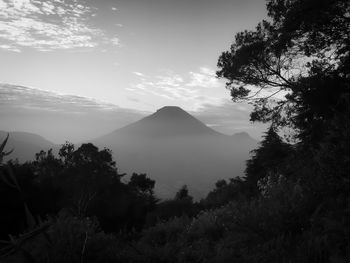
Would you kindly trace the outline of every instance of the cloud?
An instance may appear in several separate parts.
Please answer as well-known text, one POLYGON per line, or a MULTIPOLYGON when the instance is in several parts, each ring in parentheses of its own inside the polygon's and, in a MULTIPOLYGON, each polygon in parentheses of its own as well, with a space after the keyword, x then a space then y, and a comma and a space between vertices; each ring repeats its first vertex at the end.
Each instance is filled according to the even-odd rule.
POLYGON ((90 98, 80 96, 61 94, 49 91, 8 84, 0 84, 0 101, 1 107, 30 108, 47 109, 69 113, 85 113, 89 111, 113 110, 120 111, 123 109, 114 104, 103 102, 90 98))
POLYGON ((140 77, 145 77, 145 74, 144 74, 140 72, 135 71, 133 72, 132 73, 140 77))
POLYGON ((1 44, 0 47, 0 49, 2 49, 15 52, 20 52, 22 51, 18 48, 12 45, 5 44, 1 44))
POLYGON ((79 141, 94 138, 103 135, 137 120, 143 117, 146 113, 135 110, 123 108, 113 104, 99 101, 81 96, 60 94, 43 90, 8 84, 0 84, 0 119, 2 120, 0 124, 0 130, 13 130, 33 132, 42 135, 51 140, 58 142, 63 142, 66 140, 79 141))
POLYGON ((205 67, 201 67, 198 72, 190 72, 185 75, 181 75, 170 70, 166 70, 155 76, 147 76, 139 72, 132 72, 139 77, 138 82, 131 85, 132 86, 126 89, 142 96, 144 96, 148 94, 157 96, 170 102, 176 101, 182 103, 186 103, 187 105, 191 105, 191 109, 196 109, 200 108, 202 104, 208 103, 215 104, 220 103, 220 99, 213 96, 209 93, 219 88, 224 88, 224 86, 214 75, 214 71, 205 67))
POLYGON ((205 67, 201 67, 199 71, 199 72, 189 72, 191 80, 189 83, 185 84, 190 87, 199 87, 210 88, 214 88, 222 86, 222 83, 218 80, 220 79, 216 78, 215 71, 209 68, 205 67))
POLYGON ((113 10, 111 11, 117 11, 119 10, 115 7, 110 8, 113 10))
MULTIPOLYGON (((160 75, 152 76, 147 76, 139 72, 133 72, 138 78, 139 82, 126 89, 139 96, 137 102, 147 101, 145 96, 150 95, 152 99, 155 95, 162 100, 163 105, 176 105, 184 108, 207 125, 220 132, 231 135, 238 132, 247 132, 255 138, 260 139, 262 134, 266 129, 267 125, 259 123, 250 123, 250 113, 253 109, 252 106, 246 103, 234 103, 229 98, 229 94, 221 96, 220 91, 225 89, 225 84, 215 78, 214 71, 206 67, 202 67, 197 71, 182 75, 176 73, 170 70, 164 71, 160 75)), ((152 102, 157 101, 153 98, 152 102)))
POLYGON ((119 47, 121 46, 119 38, 115 37, 111 39, 112 46, 113 45, 119 47))
POLYGON ((0 48, 11 51, 20 51, 23 47, 28 47, 43 51, 48 51, 60 49, 87 48, 93 48, 97 46, 102 42, 109 41, 110 44, 115 45, 115 38, 109 39, 104 31, 91 25, 89 20, 95 13, 95 9, 78 0, 0 0, 0 48))
POLYGON ((179 99, 187 99, 195 93, 194 89, 187 88, 183 86, 184 81, 181 76, 170 71, 168 71, 163 75, 158 75, 152 78, 148 77, 143 74, 139 72, 134 72, 134 74, 142 78, 141 79, 140 83, 132 85, 133 90, 137 90, 141 91, 172 100, 179 99))

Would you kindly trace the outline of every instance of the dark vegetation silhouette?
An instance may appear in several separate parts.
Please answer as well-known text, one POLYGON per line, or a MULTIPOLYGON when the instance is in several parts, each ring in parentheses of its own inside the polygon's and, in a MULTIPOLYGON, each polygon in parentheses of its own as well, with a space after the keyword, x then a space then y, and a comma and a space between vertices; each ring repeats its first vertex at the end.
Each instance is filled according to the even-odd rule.
POLYGON ((233 100, 250 100, 256 105, 250 117, 255 121, 265 121, 271 124, 262 141, 247 163, 244 177, 218 181, 212 191, 202 200, 194 202, 186 186, 179 189, 173 199, 160 201, 153 194, 154 182, 144 174, 133 174, 127 183, 122 181, 109 150, 100 150, 91 144, 86 144, 75 150, 72 144, 64 144, 57 159, 51 152, 40 152, 34 162, 19 164, 10 162, 1 166, 1 249, 2 260, 6 262, 286 262, 350 262, 350 256, 350 100, 349 73, 350 49, 349 41, 350 19, 350 2, 339 0, 268 0, 267 7, 271 22, 263 21, 255 30, 238 33, 230 50, 220 55, 218 76, 226 78, 233 100), (288 141, 280 136, 286 128, 294 132, 288 141))

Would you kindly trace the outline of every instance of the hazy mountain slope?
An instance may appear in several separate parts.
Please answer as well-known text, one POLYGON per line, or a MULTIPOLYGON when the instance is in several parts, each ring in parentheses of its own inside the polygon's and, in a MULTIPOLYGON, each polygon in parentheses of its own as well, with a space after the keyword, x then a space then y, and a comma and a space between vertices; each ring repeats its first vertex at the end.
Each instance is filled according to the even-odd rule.
POLYGON ((180 108, 176 107, 164 107, 153 114, 141 120, 93 141, 97 146, 110 148, 113 152, 119 168, 125 172, 145 172, 152 178, 156 180, 156 192, 161 197, 172 197, 177 190, 184 184, 188 185, 191 192, 195 197, 202 197, 213 188, 214 184, 218 179, 227 178, 243 175, 245 162, 249 157, 249 151, 255 148, 257 142, 249 136, 242 137, 228 136, 216 132, 180 108))
MULTIPOLYGON (((4 160, 14 159, 18 159, 20 163, 26 161, 35 159, 35 153, 39 153, 41 149, 46 151, 51 148, 55 148, 56 145, 42 137, 38 135, 30 133, 22 132, 9 132, 9 138, 5 150, 8 151, 14 148, 14 151, 4 160)), ((4 131, 0 131, 0 141, 2 142, 7 136, 8 132, 4 131)))

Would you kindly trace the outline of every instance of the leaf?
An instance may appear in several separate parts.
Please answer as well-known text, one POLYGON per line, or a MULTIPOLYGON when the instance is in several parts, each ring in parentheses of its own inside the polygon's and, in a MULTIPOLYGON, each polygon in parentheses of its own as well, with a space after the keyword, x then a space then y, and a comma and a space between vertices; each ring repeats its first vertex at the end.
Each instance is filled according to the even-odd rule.
POLYGON ((11 150, 7 152, 3 152, 2 154, 3 156, 7 156, 11 154, 14 150, 15 149, 11 149, 11 150))
POLYGON ((0 147, 0 153, 2 154, 7 143, 9 137, 9 133, 8 133, 6 138, 3 142, 0 147))

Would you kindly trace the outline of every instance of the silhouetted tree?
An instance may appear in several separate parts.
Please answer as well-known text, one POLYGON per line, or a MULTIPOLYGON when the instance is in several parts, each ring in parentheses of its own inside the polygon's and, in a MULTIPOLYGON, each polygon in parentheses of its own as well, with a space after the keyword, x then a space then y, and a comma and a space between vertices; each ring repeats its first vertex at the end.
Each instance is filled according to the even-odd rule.
POLYGON ((52 150, 37 152, 35 161, 24 164, 18 164, 12 165, 22 191, 20 192, 0 182, 2 200, 6 203, 5 213, 13 218, 12 222, 4 218, 8 231, 3 233, 14 233, 23 230, 24 220, 23 211, 20 207, 25 199, 34 215, 44 217, 49 214, 54 215, 63 210, 70 214, 79 218, 96 217, 104 231, 115 232, 125 229, 141 229, 144 225, 147 213, 153 210, 158 201, 153 192, 155 181, 147 178, 146 174, 132 174, 129 184, 121 182, 121 178, 125 174, 120 174, 112 157, 111 151, 107 149, 100 150, 91 143, 83 144, 75 150, 74 145, 67 142, 60 148, 58 158, 53 154, 52 150))
POLYGON ((323 123, 337 112, 342 111, 348 107, 344 100, 349 94, 349 65, 350 53, 349 34, 350 22, 348 16, 350 8, 349 1, 335 0, 318 1, 314 0, 269 0, 267 6, 271 22, 265 21, 261 22, 254 31, 246 31, 238 33, 229 51, 222 53, 218 62, 219 70, 216 75, 228 79, 227 88, 231 90, 231 95, 234 100, 250 100, 255 104, 255 108, 251 115, 251 121, 272 121, 276 127, 288 125, 300 130, 303 138, 308 137, 312 133, 322 133, 323 123), (280 92, 279 98, 274 96, 280 92))
POLYGON ((227 184, 226 180, 222 179, 220 180, 219 180, 215 183, 216 189, 219 189, 227 186, 227 184))
POLYGON ((250 196, 255 196, 259 194, 258 182, 262 179, 269 177, 275 179, 282 175, 286 176, 287 170, 287 161, 290 161, 286 158, 290 157, 292 151, 291 146, 284 142, 273 127, 272 125, 265 134, 263 139, 258 149, 252 151, 253 154, 250 160, 247 161, 245 173, 245 182, 247 186, 248 194, 250 196))
POLYGON ((188 200, 192 202, 193 197, 189 195, 189 191, 188 190, 187 185, 185 185, 181 187, 178 191, 175 196, 175 200, 188 200))
POLYGON ((248 185, 246 181, 239 177, 234 178, 230 178, 229 183, 225 180, 220 180, 215 184, 216 188, 210 191, 206 197, 200 201, 200 206, 205 209, 212 208, 217 208, 232 201, 236 201, 240 202, 245 200, 248 195, 248 185))
POLYGON ((350 2, 339 0, 268 0, 267 7, 270 21, 262 21, 255 30, 238 33, 229 51, 222 53, 219 59, 217 76, 228 79, 227 88, 231 90, 231 98, 236 101, 244 100, 254 103, 254 109, 251 114, 251 120, 256 121, 271 122, 273 128, 290 127, 296 132, 296 141, 291 155, 273 130, 269 131, 262 144, 247 163, 246 182, 253 187, 253 194, 259 192, 256 183, 265 178, 280 178, 269 183, 270 194, 265 198, 273 205, 279 204, 281 212, 284 206, 290 207, 294 212, 288 215, 289 226, 282 231, 298 235, 301 225, 304 233, 301 238, 308 248, 298 247, 299 261, 313 262, 345 261, 349 259, 345 251, 346 238, 349 228, 343 222, 349 222, 348 204, 350 185, 349 181, 350 167, 348 161, 350 157, 349 135, 350 95, 350 44, 349 40, 350 30, 350 2), (328 240, 322 243, 323 250, 315 243, 321 240, 328 240), (306 251, 319 251, 310 254, 306 251), (332 228, 327 222, 332 222, 332 228), (293 202, 289 201, 298 196, 293 202))
POLYGON ((193 202, 193 197, 189 193, 188 189, 186 185, 184 185, 177 191, 173 199, 167 200, 162 201, 157 204, 153 212, 147 216, 147 225, 153 225, 158 222, 168 220, 174 217, 184 216, 192 217, 198 213, 200 208, 197 204, 193 202))
POLYGON ((133 173, 128 184, 131 187, 140 193, 143 194, 153 195, 154 191, 153 190, 155 185, 155 181, 149 178, 148 179, 146 174, 141 174, 133 173))

